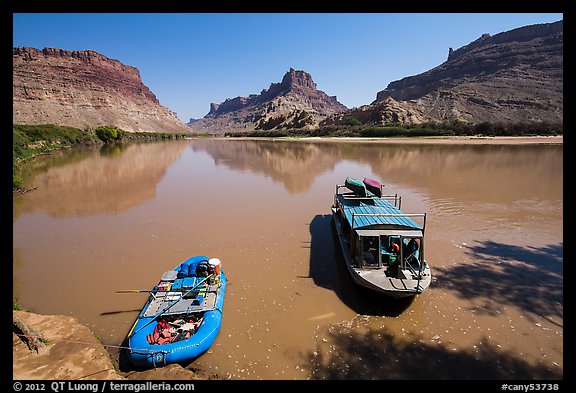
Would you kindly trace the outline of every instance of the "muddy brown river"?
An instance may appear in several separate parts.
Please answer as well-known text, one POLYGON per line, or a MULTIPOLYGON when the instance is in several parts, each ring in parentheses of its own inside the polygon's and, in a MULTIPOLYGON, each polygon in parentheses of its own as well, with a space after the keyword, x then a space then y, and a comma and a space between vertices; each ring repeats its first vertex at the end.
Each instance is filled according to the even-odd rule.
POLYGON ((23 308, 38 313, 72 315, 90 327, 105 345, 120 345, 145 302, 147 294, 117 294, 118 289, 152 289, 162 274, 194 254, 219 258, 229 279, 221 331, 213 346, 193 364, 228 379, 560 379, 563 372, 563 144, 467 144, 197 139, 62 151, 33 162, 23 177, 35 189, 13 200, 13 293, 23 308), (385 184, 385 192, 402 196, 402 210, 407 213, 427 213, 426 254, 434 279, 428 291, 409 301, 392 300, 354 285, 346 270, 329 213, 336 184, 343 184, 346 176, 375 178, 385 184))

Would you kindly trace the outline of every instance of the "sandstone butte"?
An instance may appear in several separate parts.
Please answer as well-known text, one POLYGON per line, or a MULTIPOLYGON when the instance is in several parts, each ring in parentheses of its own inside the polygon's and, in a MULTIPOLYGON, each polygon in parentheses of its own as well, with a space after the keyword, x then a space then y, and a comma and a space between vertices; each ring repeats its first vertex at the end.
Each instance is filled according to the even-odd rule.
POLYGON ((207 131, 212 132, 233 130, 240 131, 290 129, 307 129, 316 128, 320 121, 333 114, 346 111, 347 107, 339 102, 336 96, 330 96, 318 89, 310 74, 302 70, 297 70, 290 68, 283 77, 281 83, 272 83, 268 89, 264 89, 258 94, 252 94, 247 97, 241 97, 229 98, 220 104, 212 103, 209 112, 204 118, 187 123, 196 131, 207 131))
POLYGON ((310 74, 301 70, 290 69, 279 83, 273 83, 258 94, 228 99, 221 103, 212 103, 209 112, 204 118, 190 121, 187 126, 178 119, 175 113, 162 106, 154 94, 143 84, 138 70, 91 50, 80 51, 46 48, 42 50, 24 47, 13 48, 13 122, 17 124, 57 124, 84 128, 105 125, 115 125, 127 131, 168 132, 210 132, 297 129, 313 129, 319 126, 344 125, 351 117, 366 126, 379 126, 389 124, 419 124, 427 122, 503 123, 514 124, 563 123, 563 20, 552 23, 526 26, 493 35, 485 34, 469 44, 455 50, 449 47, 447 60, 431 70, 393 82, 377 93, 373 103, 350 109, 318 89, 310 74))
POLYGON ((124 64, 92 50, 74 51, 50 48, 38 49, 26 47, 13 48, 13 124, 52 124, 72 126, 83 129, 107 125, 113 125, 130 132, 190 132, 189 128, 177 118, 176 114, 160 104, 155 95, 143 84, 138 69, 124 64))

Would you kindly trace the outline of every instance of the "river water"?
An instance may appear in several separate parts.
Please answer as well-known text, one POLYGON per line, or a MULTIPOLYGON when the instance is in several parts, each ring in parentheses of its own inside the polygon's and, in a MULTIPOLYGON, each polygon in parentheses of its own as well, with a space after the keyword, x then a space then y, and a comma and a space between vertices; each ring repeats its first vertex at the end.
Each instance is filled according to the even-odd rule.
POLYGON ((39 313, 73 315, 91 328, 104 344, 120 345, 146 300, 146 294, 117 294, 118 289, 150 289, 164 272, 193 255, 218 256, 229 279, 222 328, 214 346, 193 364, 230 379, 557 379, 563 377, 563 145, 541 145, 408 143, 198 139, 63 151, 34 162, 23 177, 34 190, 13 200, 13 294, 25 309, 39 313), (434 274, 430 290, 410 301, 394 301, 355 286, 347 274, 329 213, 336 184, 342 184, 347 176, 375 178, 385 184, 385 192, 401 196, 404 213, 427 213, 426 258, 434 274))

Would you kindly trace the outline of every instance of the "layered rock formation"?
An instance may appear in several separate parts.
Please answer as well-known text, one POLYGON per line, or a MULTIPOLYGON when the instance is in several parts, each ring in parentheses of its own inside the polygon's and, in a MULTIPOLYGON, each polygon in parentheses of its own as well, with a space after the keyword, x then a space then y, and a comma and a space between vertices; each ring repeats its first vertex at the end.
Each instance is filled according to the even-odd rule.
POLYGON ((345 112, 337 113, 328 117, 320 123, 323 126, 328 126, 341 125, 346 124, 347 119, 353 119, 357 120, 364 125, 382 125, 394 123, 408 125, 415 125, 434 120, 431 116, 426 115, 423 111, 414 106, 395 100, 390 97, 386 98, 369 105, 364 105, 345 112))
POLYGON ((197 131, 209 131, 213 132, 234 130, 239 131, 280 129, 285 128, 315 128, 326 116, 348 109, 338 102, 336 96, 329 96, 325 93, 317 89, 316 83, 312 79, 311 75, 305 71, 290 69, 284 76, 281 83, 272 83, 268 89, 262 90, 260 94, 253 94, 246 97, 230 98, 219 104, 212 103, 209 113, 202 119, 189 125, 197 131))
POLYGON ((166 132, 189 132, 189 128, 177 118, 176 114, 160 104, 155 95, 143 84, 138 70, 91 50, 76 51, 48 48, 42 50, 26 47, 13 48, 13 124, 54 124, 85 128, 106 125, 115 125, 127 131, 166 132))
POLYGON ((328 123, 337 123, 348 116, 356 118, 365 124, 384 124, 392 118, 394 122, 414 124, 425 121, 451 121, 455 120, 473 123, 487 122, 492 123, 532 123, 545 122, 557 124, 563 123, 563 21, 553 23, 527 26, 491 36, 486 34, 469 44, 456 50, 450 48, 447 61, 429 71, 390 83, 387 88, 379 92, 375 101, 370 105, 358 108, 349 113, 330 119, 328 123))

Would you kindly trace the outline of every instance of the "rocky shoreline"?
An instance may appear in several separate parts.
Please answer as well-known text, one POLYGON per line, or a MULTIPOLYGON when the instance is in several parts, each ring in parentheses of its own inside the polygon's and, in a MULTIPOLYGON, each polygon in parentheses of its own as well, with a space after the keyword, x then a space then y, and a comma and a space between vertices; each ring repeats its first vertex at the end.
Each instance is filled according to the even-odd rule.
POLYGON ((118 359, 114 359, 95 335, 74 317, 61 315, 45 315, 17 310, 13 310, 13 319, 21 321, 40 336, 43 344, 42 350, 37 351, 29 348, 26 341, 18 329, 13 328, 13 365, 12 376, 14 380, 168 380, 207 380, 220 379, 218 375, 206 373, 200 369, 195 368, 191 365, 185 368, 176 364, 157 369, 141 371, 120 371, 118 365, 118 359))

